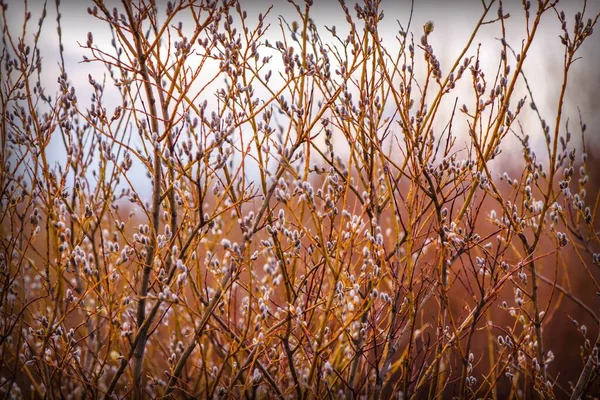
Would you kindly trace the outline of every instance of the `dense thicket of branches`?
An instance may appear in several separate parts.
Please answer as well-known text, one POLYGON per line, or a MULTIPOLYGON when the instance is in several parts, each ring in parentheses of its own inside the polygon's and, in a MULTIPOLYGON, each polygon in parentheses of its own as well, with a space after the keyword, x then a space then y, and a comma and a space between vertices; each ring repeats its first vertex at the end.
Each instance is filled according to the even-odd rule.
POLYGON ((598 305, 592 297, 599 289, 598 187, 590 186, 585 123, 568 123, 563 113, 568 77, 583 42, 591 35, 598 16, 564 15, 556 1, 524 1, 520 12, 526 34, 519 43, 508 43, 502 1, 482 1, 480 18, 457 60, 442 66, 429 39, 437 35, 432 22, 416 27, 406 15, 394 43, 379 37, 384 10, 377 0, 335 5, 346 17, 345 27, 317 27, 311 19, 312 1, 286 3, 295 16, 276 19, 267 5, 260 14, 233 0, 124 1, 113 8, 98 0, 89 7, 89 16, 105 23, 113 44, 97 43, 92 32, 78 40, 87 53, 81 65, 103 64, 107 74, 73 83, 65 65, 63 47, 75 44, 61 34, 60 2, 44 4, 43 15, 32 16, 25 3, 24 20, 15 23, 2 2, 0 223, 0 392, 10 397, 86 398, 186 396, 253 398, 431 398, 437 395, 464 398, 577 398, 594 393, 598 371, 598 305), (534 101, 537 87, 525 86, 524 64, 542 18, 557 18, 563 25, 555 47, 564 52, 564 74, 547 85, 556 85, 561 95, 551 115, 541 115, 534 101), (483 72, 477 42, 481 27, 497 26, 499 62, 495 69, 483 72), (59 42, 56 60, 40 59, 40 32, 55 23, 59 42), (41 64, 59 61, 58 93, 48 93, 41 64), (553 325, 571 331, 571 346, 554 348, 553 325), (514 169, 490 170, 502 151, 513 154, 514 169), (519 123, 525 110, 541 122, 533 132, 523 132, 519 123), (77 99, 78 90, 86 84, 92 88, 92 99, 77 99), (543 148, 532 148, 530 136, 546 138, 543 148), (575 291, 570 281, 585 278, 584 291, 575 291), (65 152, 57 164, 49 160, 49 152, 65 152), (46 19, 47 9, 55 8, 56 22, 46 19), (527 98, 519 96, 517 87, 528 88, 527 98), (574 146, 571 131, 584 139, 574 146))

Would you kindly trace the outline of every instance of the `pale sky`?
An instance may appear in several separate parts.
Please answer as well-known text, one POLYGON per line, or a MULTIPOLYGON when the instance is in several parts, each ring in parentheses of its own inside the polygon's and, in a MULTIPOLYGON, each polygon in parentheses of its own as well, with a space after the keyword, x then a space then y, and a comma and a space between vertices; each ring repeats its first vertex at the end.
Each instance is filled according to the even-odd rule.
MULTIPOLYGON (((417 42, 422 33, 422 24, 431 19, 435 24, 435 30, 429 39, 442 65, 442 71, 446 73, 454 59, 461 51, 482 11, 481 2, 477 0, 461 1, 422 1, 416 0, 411 28, 417 42)), ((78 43, 85 43, 87 32, 92 30, 95 43, 101 47, 110 45, 111 36, 107 25, 87 13, 87 8, 92 2, 72 0, 61 4, 63 37, 65 56, 69 78, 77 90, 80 105, 89 105, 91 96, 88 74, 100 81, 106 69, 100 64, 83 64, 79 63, 88 50, 79 47, 78 43)), ((550 12, 545 15, 529 54, 524 70, 534 91, 535 98, 541 113, 551 124, 556 111, 562 71, 562 51, 559 39, 560 25, 555 14, 550 12)), ((578 106, 588 126, 587 136, 588 142, 600 136, 600 96, 600 41, 597 37, 600 32, 595 32, 578 53, 584 59, 574 64, 570 77, 564 116, 571 119, 573 128, 578 124, 578 106)), ((41 46, 44 66, 43 79, 47 86, 46 93, 54 95, 57 89, 58 61, 55 2, 50 0, 48 4, 48 16, 44 24, 41 46)), ((398 46, 395 38, 399 29, 398 20, 403 26, 407 25, 411 1, 383 0, 381 8, 385 13, 385 18, 380 25, 384 42, 392 49, 398 46)), ((500 35, 499 24, 484 26, 467 54, 474 55, 477 43, 481 43, 482 68, 491 78, 496 73, 501 45, 497 39, 500 35)), ((281 38, 277 17, 282 14, 289 21, 294 20, 295 12, 287 1, 248 1, 240 1, 251 17, 266 10, 270 4, 274 5, 269 21, 271 25, 266 37, 272 44, 281 38)), ((347 23, 337 2, 315 0, 312 16, 324 40, 331 40, 331 35, 323 28, 334 24, 341 32, 347 23)), ((525 36, 524 17, 520 0, 503 1, 505 11, 512 15, 507 21, 508 43, 517 50, 525 36)), ((520 120, 531 137, 534 148, 543 148, 544 139, 537 119, 527 106, 520 120)), ((23 2, 9 2, 8 10, 11 32, 19 32, 23 19, 23 2)), ((573 16, 584 2, 562 0, 558 9, 564 9, 569 23, 573 23, 573 16)), ((28 1, 32 15, 32 29, 37 23, 43 3, 39 1, 28 1)), ((600 12, 600 1, 588 1, 586 17, 590 17, 600 12)), ((449 96, 446 102, 447 107, 439 120, 445 124, 455 97, 449 96)), ((51 159, 58 161, 64 159, 62 144, 49 154, 51 159)), ((107 90, 105 95, 108 102, 120 103, 116 90, 107 90)), ((149 184, 140 187, 142 195, 150 193, 149 184)), ((522 86, 516 99, 526 92, 522 86)), ((520 150, 509 156, 520 158, 520 150)), ((163 7, 166 2, 158 0, 159 7, 163 7)), ((277 63, 271 62, 275 75, 277 63)), ((595 154, 600 149, 596 139, 595 154)), ((463 96, 458 90, 454 96, 463 96)), ((573 129, 574 136, 578 138, 577 131, 573 129)), ((489 13, 495 17, 496 10, 489 13)), ((275 56, 274 61, 281 62, 275 56)), ((459 99, 459 105, 465 102, 459 99)))

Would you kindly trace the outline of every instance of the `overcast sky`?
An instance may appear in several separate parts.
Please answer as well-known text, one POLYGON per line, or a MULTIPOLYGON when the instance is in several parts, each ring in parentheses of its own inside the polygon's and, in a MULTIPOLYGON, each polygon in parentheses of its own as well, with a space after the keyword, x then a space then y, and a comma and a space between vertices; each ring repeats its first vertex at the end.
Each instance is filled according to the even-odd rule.
MULTIPOLYGON (((428 19, 435 22, 435 30, 429 41, 441 62, 444 73, 461 51, 483 9, 479 0, 459 1, 428 1, 416 0, 414 6, 411 29, 417 40, 422 33, 422 26, 428 19)), ((88 53, 77 44, 86 42, 87 31, 93 31, 95 41, 100 47, 109 45, 111 36, 108 26, 87 13, 87 8, 92 2, 73 0, 61 3, 63 37, 67 67, 70 79, 77 91, 79 103, 87 106, 91 93, 87 75, 91 74, 100 81, 106 69, 100 64, 81 64, 82 56, 88 53)), ((559 39, 560 25, 554 13, 549 12, 542 21, 536 40, 530 51, 524 70, 534 91, 534 96, 542 114, 550 121, 556 110, 562 67, 562 53, 559 39)), ((588 126, 589 139, 600 136, 599 124, 600 94, 600 47, 599 32, 595 32, 579 52, 583 60, 576 63, 570 76, 565 112, 565 117, 578 121, 577 107, 579 107, 588 126)), ((48 14, 41 39, 41 48, 44 61, 43 78, 48 88, 46 93, 53 93, 57 90, 58 62, 55 2, 48 0, 48 14)), ((410 13, 411 2, 406 0, 384 0, 381 7, 386 15, 380 26, 384 42, 392 48, 397 47, 398 21, 405 27, 410 13)), ((481 43, 483 70, 493 75, 498 64, 500 45, 497 39, 500 35, 499 25, 495 24, 483 27, 468 54, 474 54, 477 43, 481 43)), ((266 37, 273 43, 282 37, 276 18, 281 15, 293 21, 295 12, 287 1, 255 1, 249 0, 240 2, 251 16, 263 12, 273 3, 274 8, 270 16, 271 27, 266 37)), ((325 40, 331 37, 323 27, 336 25, 339 31, 347 24, 337 2, 315 0, 312 16, 325 40)), ((525 36, 524 17, 520 0, 504 0, 504 10, 512 15, 507 23, 508 43, 517 50, 525 36)), ((9 2, 8 10, 11 32, 19 32, 23 19, 23 2, 9 2)), ((538 120, 523 115, 522 122, 531 135, 532 143, 539 148, 544 142, 538 120)), ((564 0, 559 3, 559 9, 564 9, 572 26, 574 12, 581 7, 582 1, 564 0)), ((33 16, 32 20, 37 22, 43 3, 29 0, 29 6, 33 16)), ((588 1, 586 16, 591 16, 600 12, 600 1, 588 1)), ((49 155, 59 161, 63 155, 59 147, 49 155)), ((116 106, 119 102, 115 91, 107 91, 108 100, 112 98, 116 106)), ((158 0, 159 7, 167 3, 158 0)), ((513 156, 520 157, 520 151, 513 156)), ((522 88, 520 94, 526 94, 522 88)), ((595 150, 600 148, 596 143, 595 150)))

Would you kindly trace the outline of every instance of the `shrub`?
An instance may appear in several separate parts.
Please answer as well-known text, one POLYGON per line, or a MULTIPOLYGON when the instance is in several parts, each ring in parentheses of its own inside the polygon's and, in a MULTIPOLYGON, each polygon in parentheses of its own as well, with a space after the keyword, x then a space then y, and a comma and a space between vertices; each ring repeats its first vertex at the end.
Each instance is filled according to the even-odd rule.
POLYGON ((11 397, 85 398, 114 397, 378 398, 474 397, 581 398, 597 390, 599 341, 595 294, 600 263, 597 211, 599 191, 587 173, 594 160, 581 117, 575 131, 564 114, 568 76, 599 16, 566 15, 550 0, 524 1, 518 12, 526 32, 520 43, 510 43, 506 33, 507 14, 494 0, 481 3, 481 15, 458 57, 448 65, 442 65, 431 42, 436 34, 434 23, 400 25, 396 43, 381 40, 382 6, 375 0, 337 6, 347 25, 320 27, 312 21, 313 1, 289 3, 294 17, 275 17, 275 9, 265 6, 260 15, 236 1, 124 2, 113 9, 97 0, 88 8, 89 16, 110 28, 97 44, 92 31, 79 45, 87 52, 78 68, 105 66, 105 76, 90 73, 87 84, 70 79, 63 49, 75 39, 63 37, 60 2, 55 1, 59 46, 57 60, 42 60, 39 39, 47 22, 46 2, 37 22, 25 2, 24 22, 15 23, 4 2, 0 95, 2 118, 0 391, 11 397), (561 97, 549 116, 534 101, 538 87, 529 85, 524 65, 542 18, 557 18, 562 28, 555 45, 564 53, 563 73, 554 80, 561 97), (484 25, 496 28, 498 64, 486 71, 477 41, 484 25), (58 60, 58 91, 50 96, 41 66, 58 60), (528 115, 540 121, 527 133, 520 123, 528 115), (500 166, 502 150, 513 155, 511 169, 500 166), (91 98, 84 104, 77 94, 87 89, 91 98), (530 144, 541 136, 541 149, 530 144), (572 131, 583 139, 575 144, 572 131), (566 345, 556 338, 571 337, 566 345))

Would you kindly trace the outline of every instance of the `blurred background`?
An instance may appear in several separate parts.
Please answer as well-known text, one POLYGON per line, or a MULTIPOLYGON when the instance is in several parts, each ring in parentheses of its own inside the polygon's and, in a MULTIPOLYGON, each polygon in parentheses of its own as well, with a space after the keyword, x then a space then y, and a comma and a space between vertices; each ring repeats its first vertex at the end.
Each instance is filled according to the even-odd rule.
MULTIPOLYGON (((401 26, 413 33, 417 43, 423 31, 423 25, 430 20, 434 22, 435 29, 429 40, 441 63, 442 71, 447 71, 461 52, 482 12, 481 1, 406 1, 382 0, 381 7, 385 14, 380 33, 390 52, 399 47, 397 36, 401 26)), ((600 41, 596 37, 599 32, 584 44, 578 54, 582 58, 573 65, 569 79, 562 125, 569 119, 574 141, 580 149, 579 114, 587 125, 586 144, 590 182, 589 192, 595 195, 600 187, 600 64, 600 41)), ((83 56, 90 54, 80 45, 85 43, 88 32, 92 32, 96 46, 109 48, 112 36, 108 25, 88 14, 87 7, 94 5, 89 1, 63 0, 61 6, 64 53, 69 79, 76 88, 80 108, 85 109, 90 102, 92 92, 88 80, 88 74, 100 82, 107 72, 101 63, 81 63, 83 56)), ((555 13, 550 12, 543 19, 528 55, 524 70, 541 116, 546 119, 553 130, 563 69, 563 54, 560 42, 560 23, 555 13)), ((572 325, 565 323, 573 319, 589 325, 591 338, 598 331, 593 321, 576 305, 565 298, 558 311, 559 315, 546 328, 545 347, 561 355, 561 365, 550 365, 550 372, 564 371, 558 380, 565 385, 578 376, 581 368, 580 339, 573 339, 576 331, 572 325), (574 365, 571 369, 564 365, 574 365)), ((55 3, 51 1, 46 4, 48 15, 43 27, 40 43, 44 66, 42 79, 48 94, 53 94, 58 90, 57 78, 60 73, 55 3)), ((490 24, 482 27, 467 55, 474 55, 479 44, 483 70, 491 77, 495 76, 500 58, 501 43, 498 39, 501 35, 498 24, 490 24)), ((247 1, 240 2, 251 18, 274 6, 267 20, 271 25, 265 37, 273 43, 281 39, 279 16, 291 22, 297 17, 293 5, 283 1, 247 1)), ((347 30, 345 18, 338 3, 333 1, 315 1, 312 16, 324 40, 333 39, 324 27, 336 26, 339 33, 347 30)), ((507 42, 518 52, 525 37, 525 19, 520 0, 503 1, 504 12, 511 15, 507 22, 507 42)), ((522 149, 510 134, 500 156, 491 163, 492 172, 498 176, 521 169, 522 149)), ((530 107, 525 107, 519 119, 540 161, 547 161, 544 136, 537 115, 530 107)), ((9 3, 8 10, 11 32, 20 33, 26 6, 32 14, 32 21, 38 21, 45 3, 39 1, 9 3)), ((442 125, 436 127, 441 130, 451 115, 454 96, 459 97, 458 104, 469 103, 472 97, 468 77, 446 101, 438 119, 442 125)), ((578 293, 583 301, 597 311, 596 293, 590 287, 587 274, 573 274, 570 282, 573 293, 578 293)), ((564 10, 571 25, 576 12, 586 6, 586 18, 600 13, 600 1, 569 1, 558 2, 557 10, 564 10)), ((152 188, 146 177, 146 170, 134 170, 140 178, 133 181, 140 196, 149 200, 152 188)), ((62 141, 56 137, 48 154, 50 162, 65 163, 66 154, 62 141)), ((106 104, 120 105, 120 95, 109 80, 104 96, 106 104)), ((522 80, 514 97, 518 99, 528 94, 522 80)), ((550 286, 542 284, 542 297, 548 298, 551 293, 550 286)), ((580 267, 575 254, 568 252, 563 257, 572 257, 574 269, 580 267)), ((281 60, 275 56, 270 67, 276 72, 281 60)), ((216 64, 207 66, 207 76, 215 73, 216 64)), ((208 100, 210 112, 213 98, 208 95, 197 100, 208 100)), ((469 138, 465 133, 461 138, 466 148, 469 138)), ((541 265, 542 270, 552 271, 552 265, 541 265)), ((222 86, 222 82, 215 82, 213 93, 222 86)), ((191 20, 183 20, 184 26, 193 24, 191 20)), ((460 293, 457 293, 457 306, 461 305, 460 293)), ((501 316, 495 323, 502 325, 501 316)), ((33 37, 27 37, 25 42, 31 42, 33 37)), ((487 345, 483 341, 480 345, 483 349, 487 345)), ((598 278, 598 271, 591 271, 598 278)), ((506 292, 506 299, 513 295, 506 292)))
MULTIPOLYGON (((380 8, 386 15, 380 25, 380 35, 391 53, 399 47, 398 36, 401 27, 413 33, 417 44, 423 32, 423 25, 430 20, 434 22, 435 29, 429 40, 441 64, 442 71, 447 71, 461 52, 482 13, 482 3, 476 0, 464 0, 434 1, 382 0, 380 8)), ((89 51, 81 46, 85 44, 88 31, 93 33, 95 46, 109 48, 112 37, 109 25, 88 14, 87 8, 93 5, 91 1, 63 0, 60 4, 65 62, 69 77, 76 89, 80 106, 84 108, 89 105, 92 92, 88 80, 88 74, 98 81, 102 80, 107 71, 101 63, 80 63, 89 51)), ((600 43, 595 34, 578 52, 581 59, 572 67, 567 88, 563 122, 570 119, 575 143, 580 142, 581 137, 575 128, 579 123, 578 109, 587 126, 588 152, 591 157, 600 150, 600 94, 600 43)), ((529 53, 523 70, 528 80, 541 115, 553 129, 553 117, 556 113, 563 68, 563 52, 560 43, 560 23, 555 13, 550 12, 543 18, 529 53)), ((58 36, 56 30, 56 5, 50 0, 47 4, 47 15, 40 40, 43 63, 43 80, 49 93, 54 93, 58 87, 56 81, 60 72, 58 54, 58 36)), ((492 79, 498 67, 501 48, 499 23, 482 26, 467 55, 475 55, 478 44, 481 56, 482 70, 492 79)), ((250 18, 273 7, 266 21, 272 25, 264 37, 272 43, 282 38, 278 17, 282 17, 290 24, 297 16, 294 6, 285 1, 240 1, 250 18)), ((336 45, 326 27, 336 26, 338 33, 348 31, 344 15, 337 0, 314 1, 312 16, 326 45, 336 45)), ((502 1, 504 12, 511 14, 507 22, 507 43, 518 52, 526 35, 524 14, 520 0, 502 1)), ((544 139, 538 118, 531 108, 525 107, 519 118, 540 161, 547 160, 544 139)), ((41 1, 10 2, 7 12, 12 25, 7 28, 18 33, 23 21, 25 3, 32 14, 34 23, 41 13, 45 3, 41 1)), ((559 1, 556 10, 564 10, 571 25, 576 12, 586 7, 585 19, 600 13, 600 1, 559 1)), ((492 166, 500 176, 503 171, 497 165, 509 165, 514 158, 521 159, 520 151, 511 152, 508 144, 492 166)), ((472 97, 469 79, 462 79, 455 92, 459 106, 464 103, 468 104, 472 97)), ((439 130, 449 120, 455 96, 449 96, 441 108, 439 130)), ((105 104, 120 104, 120 94, 109 82, 104 94, 105 104)), ((64 159, 64 147, 62 141, 56 140, 49 155, 51 160, 59 162, 64 159)), ((138 185, 141 197, 150 196, 150 185, 138 185)), ((514 99, 528 95, 522 80, 514 99)), ((274 57, 270 64, 274 72, 281 64, 281 57, 274 57)), ((207 65, 207 76, 212 76, 217 69, 217 63, 207 65)), ((200 96, 199 101, 208 100, 210 110, 214 99, 209 96, 200 96)), ((194 25, 191 18, 182 20, 184 27, 194 25)), ((491 11, 487 20, 496 18, 496 5, 491 11)), ((214 91, 222 87, 222 81, 214 82, 214 91)), ((109 9, 120 2, 106 1, 109 9)), ((166 1, 160 0, 157 5, 166 7, 166 1)), ((347 5, 352 10, 353 1, 347 5)), ((514 67, 514 57, 509 56, 514 67)))

